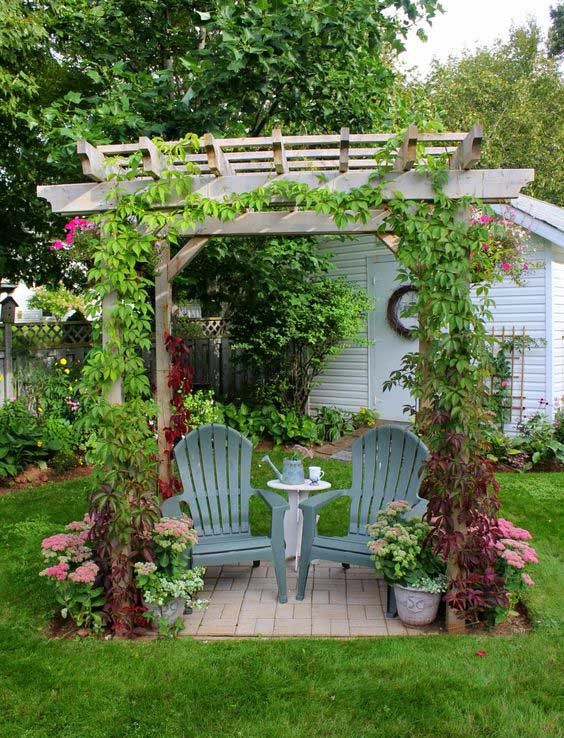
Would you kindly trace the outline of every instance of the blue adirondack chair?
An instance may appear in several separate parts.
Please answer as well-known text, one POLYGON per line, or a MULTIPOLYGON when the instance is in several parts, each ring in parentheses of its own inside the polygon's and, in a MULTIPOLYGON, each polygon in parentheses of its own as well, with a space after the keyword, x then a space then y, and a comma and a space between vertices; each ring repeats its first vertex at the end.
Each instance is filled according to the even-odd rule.
POLYGON ((290 507, 285 499, 272 491, 253 489, 250 482, 252 447, 251 442, 235 430, 219 424, 208 424, 191 431, 175 446, 174 454, 183 485, 183 493, 168 499, 162 505, 162 515, 169 517, 178 517, 182 514, 181 501, 186 503, 200 539, 191 553, 193 565, 216 565, 252 561, 256 566, 261 559, 273 562, 277 579, 279 603, 287 602, 286 571, 283 522, 285 513, 290 507), (271 536, 252 536, 249 523, 249 498, 256 493, 271 509, 271 536))
MULTIPOLYGON (((313 558, 341 562, 346 569, 352 564, 370 567, 374 566, 367 544, 369 540, 366 526, 376 520, 379 510, 394 500, 405 500, 412 505, 410 516, 420 516, 426 511, 427 502, 418 496, 422 464, 429 454, 427 448, 414 434, 398 426, 388 425, 372 429, 355 441, 352 447, 353 472, 352 487, 346 490, 331 490, 313 496, 300 504, 303 515, 303 531, 298 582, 297 600, 303 600, 310 564, 313 558), (320 509, 334 500, 345 496, 350 497, 350 522, 347 534, 339 537, 322 536, 317 534, 317 516, 320 509)), ((395 617, 396 611, 393 590, 388 586, 388 617, 395 617)))

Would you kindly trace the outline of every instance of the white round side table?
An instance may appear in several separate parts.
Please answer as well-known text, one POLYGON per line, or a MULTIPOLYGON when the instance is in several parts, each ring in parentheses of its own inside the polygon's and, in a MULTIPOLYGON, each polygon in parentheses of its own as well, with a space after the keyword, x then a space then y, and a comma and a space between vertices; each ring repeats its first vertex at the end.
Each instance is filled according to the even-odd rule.
POLYGON ((299 508, 299 504, 303 501, 307 499, 311 491, 319 491, 331 488, 331 483, 322 480, 314 485, 309 479, 300 484, 285 484, 277 479, 266 482, 269 488, 287 492, 290 508, 285 514, 284 520, 285 550, 286 559, 295 558, 295 568, 297 571, 302 538, 303 520, 302 512, 299 508))

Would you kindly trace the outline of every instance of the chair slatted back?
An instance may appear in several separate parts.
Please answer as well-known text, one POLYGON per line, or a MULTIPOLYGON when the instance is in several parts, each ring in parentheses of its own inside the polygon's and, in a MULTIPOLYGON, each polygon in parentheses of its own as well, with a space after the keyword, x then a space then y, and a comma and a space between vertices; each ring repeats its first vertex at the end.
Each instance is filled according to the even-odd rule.
POLYGON ((249 533, 249 497, 252 492, 250 480, 251 472, 252 444, 236 430, 219 424, 208 424, 193 430, 176 444, 174 454, 183 485, 182 497, 187 503, 197 531, 204 536, 249 533))
POLYGON ((367 524, 374 522, 379 510, 395 500, 405 500, 412 505, 417 502, 417 495, 420 485, 422 464, 429 454, 424 444, 412 433, 399 426, 387 425, 372 429, 355 441, 352 448, 353 464, 353 478, 351 492, 350 533, 365 534, 367 524))

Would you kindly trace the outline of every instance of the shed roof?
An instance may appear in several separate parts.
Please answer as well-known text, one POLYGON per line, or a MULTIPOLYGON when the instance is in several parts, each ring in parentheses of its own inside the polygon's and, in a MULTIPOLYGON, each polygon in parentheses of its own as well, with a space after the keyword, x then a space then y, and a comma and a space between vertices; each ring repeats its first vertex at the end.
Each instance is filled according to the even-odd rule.
POLYGON ((511 201, 510 205, 494 205, 493 209, 507 218, 536 234, 550 241, 560 247, 564 248, 564 208, 526 195, 520 195, 511 201))

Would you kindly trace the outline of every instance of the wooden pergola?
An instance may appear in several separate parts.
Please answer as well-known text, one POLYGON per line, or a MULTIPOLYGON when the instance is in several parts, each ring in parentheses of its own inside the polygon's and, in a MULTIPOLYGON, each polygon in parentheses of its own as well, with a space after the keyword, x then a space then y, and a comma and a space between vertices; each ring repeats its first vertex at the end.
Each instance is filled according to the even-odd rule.
MULTIPOLYGON (((245 212, 230 222, 209 218, 182 233, 186 241, 172 258, 166 236, 158 242, 158 260, 155 281, 156 341, 156 373, 160 463, 159 476, 165 482, 171 477, 163 429, 170 424, 169 357, 164 346, 164 332, 170 332, 172 309, 172 280, 198 253, 212 236, 290 236, 377 233, 388 215, 384 202, 399 191, 408 200, 433 200, 434 194, 431 179, 413 170, 417 159, 448 155, 450 171, 443 192, 453 200, 469 195, 490 203, 505 202, 519 195, 521 188, 534 179, 533 169, 475 169, 480 159, 482 127, 476 124, 469 132, 420 132, 412 124, 404 134, 402 142, 387 162, 382 161, 383 146, 396 135, 387 133, 351 133, 345 127, 336 135, 282 135, 280 129, 273 130, 271 136, 215 139, 210 133, 201 138, 199 151, 172 163, 149 138, 142 137, 135 143, 94 146, 85 141, 78 142, 77 148, 87 182, 71 184, 38 186, 38 196, 48 200, 55 213, 86 216, 112 208, 111 192, 116 187, 115 176, 127 166, 127 158, 138 151, 143 155, 143 171, 135 178, 119 182, 123 193, 141 192, 167 168, 190 171, 196 166, 200 173, 192 175, 192 192, 207 198, 220 200, 256 189, 278 180, 286 180, 336 192, 347 192, 370 184, 377 168, 387 163, 391 169, 384 176, 383 207, 371 211, 366 222, 351 221, 342 227, 337 226, 331 216, 296 209, 292 203, 276 203, 276 209, 260 212, 245 212)), ((122 402, 121 383, 118 379, 108 394, 112 403, 122 402)), ((171 197, 158 208, 171 210, 182 207, 183 200, 171 197)), ((103 318, 112 308, 116 297, 109 295, 103 306, 103 318)), ((381 237, 393 250, 393 234, 387 233, 381 237)))

